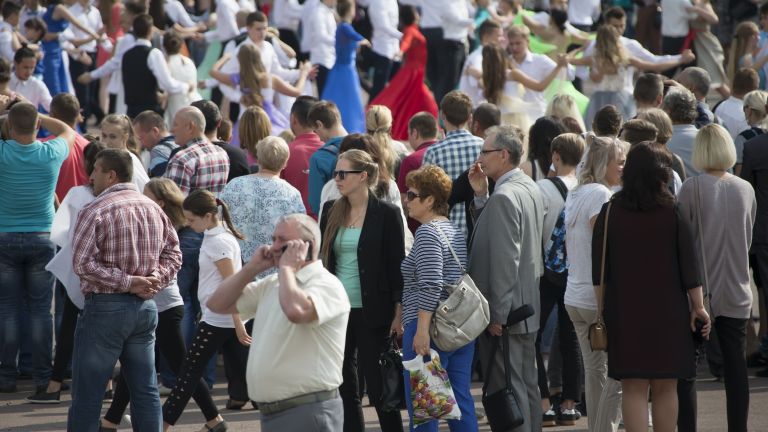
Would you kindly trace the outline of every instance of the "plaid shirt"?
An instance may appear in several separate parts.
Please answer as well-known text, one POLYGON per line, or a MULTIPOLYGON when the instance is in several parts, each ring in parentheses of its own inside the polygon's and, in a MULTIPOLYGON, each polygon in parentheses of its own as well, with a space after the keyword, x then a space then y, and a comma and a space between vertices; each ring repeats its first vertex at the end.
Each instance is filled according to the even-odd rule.
POLYGON ((186 196, 192 191, 199 189, 205 189, 217 195, 223 190, 227 182, 230 165, 229 158, 225 150, 209 142, 204 138, 195 138, 169 160, 164 176, 174 181, 186 196))
MULTIPOLYGON (((477 161, 484 140, 462 129, 447 132, 445 139, 429 147, 424 155, 422 166, 430 164, 436 165, 443 169, 452 180, 456 180, 462 173, 470 168, 473 163, 477 161)), ((468 238, 466 216, 464 206, 456 205, 450 210, 449 216, 455 227, 468 238)))
POLYGON ((181 266, 181 254, 178 237, 172 224, 161 208, 143 195, 130 183, 119 183, 106 189, 95 200, 80 211, 75 225, 73 266, 75 273, 81 278, 81 289, 83 293, 123 293, 128 291, 132 276, 156 276, 163 286, 167 286, 173 279, 181 266))

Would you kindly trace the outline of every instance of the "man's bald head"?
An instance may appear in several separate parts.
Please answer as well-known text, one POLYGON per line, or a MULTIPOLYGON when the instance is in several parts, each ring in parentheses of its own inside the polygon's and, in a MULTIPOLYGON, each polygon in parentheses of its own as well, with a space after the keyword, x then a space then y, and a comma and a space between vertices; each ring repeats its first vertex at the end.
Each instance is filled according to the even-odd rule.
POLYGON ((175 115, 171 131, 175 137, 177 143, 183 145, 195 138, 204 137, 204 133, 206 124, 205 118, 202 112, 198 108, 191 106, 180 109, 175 115))

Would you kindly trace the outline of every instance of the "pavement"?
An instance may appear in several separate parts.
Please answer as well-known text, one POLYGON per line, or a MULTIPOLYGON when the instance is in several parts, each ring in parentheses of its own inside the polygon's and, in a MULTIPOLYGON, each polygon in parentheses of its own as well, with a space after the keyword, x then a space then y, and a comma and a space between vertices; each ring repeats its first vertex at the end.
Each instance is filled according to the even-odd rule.
MULTIPOLYGON (((25 402, 24 398, 34 391, 33 381, 18 381, 18 392, 9 394, 0 393, 0 431, 27 432, 58 432, 66 430, 67 411, 70 405, 71 398, 69 392, 62 392, 62 403, 55 405, 33 405, 25 402)), ((700 377, 698 381, 698 412, 699 432, 727 432, 725 391, 722 382, 718 382, 708 375, 704 369, 700 369, 700 377)), ((259 412, 248 408, 241 411, 228 411, 224 409, 227 400, 226 387, 223 378, 223 370, 219 367, 219 374, 221 378, 212 393, 215 402, 221 410, 231 432, 260 432, 259 412)), ((768 378, 753 377, 756 369, 750 369, 750 407, 749 432, 768 432, 768 378)), ((201 430, 204 420, 194 401, 191 401, 177 424, 171 431, 186 432, 197 432, 201 430)), ((379 431, 375 410, 371 407, 365 407, 364 412, 366 423, 366 431, 379 431)), ((575 426, 546 428, 545 431, 560 431, 587 432, 587 418, 582 418, 575 426)), ((476 407, 481 407, 480 398, 480 383, 474 383, 472 392, 475 397, 476 407)), ((485 420, 480 420, 480 432, 491 431, 485 420)), ((123 423, 119 431, 131 431, 129 424, 123 423)), ((447 423, 441 423, 440 431, 448 431, 447 423)), ((102 414, 104 414, 108 405, 104 404, 102 414)))

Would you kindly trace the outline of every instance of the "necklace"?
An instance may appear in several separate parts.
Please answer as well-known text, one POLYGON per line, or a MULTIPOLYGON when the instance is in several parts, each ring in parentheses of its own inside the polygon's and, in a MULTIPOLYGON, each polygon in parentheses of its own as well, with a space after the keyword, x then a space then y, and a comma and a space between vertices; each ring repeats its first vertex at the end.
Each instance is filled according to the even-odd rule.
POLYGON ((354 218, 346 228, 350 229, 355 228, 357 223, 365 213, 366 212, 361 212, 358 216, 354 218))

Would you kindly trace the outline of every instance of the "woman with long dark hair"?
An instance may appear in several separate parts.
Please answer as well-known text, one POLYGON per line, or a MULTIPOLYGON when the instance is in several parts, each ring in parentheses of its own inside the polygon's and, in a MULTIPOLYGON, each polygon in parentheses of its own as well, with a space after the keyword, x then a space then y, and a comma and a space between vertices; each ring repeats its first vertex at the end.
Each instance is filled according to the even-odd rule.
POLYGON ((344 406, 344 432, 361 432, 365 429, 361 402, 358 390, 358 363, 363 369, 369 398, 376 408, 380 425, 384 432, 403 431, 400 411, 385 412, 381 408, 382 376, 379 372, 378 356, 387 351, 390 334, 403 335, 401 298, 403 287, 400 265, 404 257, 403 217, 397 207, 379 200, 372 190, 378 183, 379 167, 367 152, 354 149, 340 154, 333 175, 342 198, 325 203, 321 220, 322 240, 321 257, 328 270, 340 279, 349 297, 352 309, 349 316, 343 365, 343 381, 340 391, 344 406))
POLYGON ((565 126, 558 118, 547 116, 538 118, 530 128, 528 136, 528 149, 526 157, 527 160, 521 163, 520 168, 535 181, 548 177, 552 160, 551 144, 554 138, 566 132, 565 126))
POLYGON ((623 187, 610 202, 604 205, 595 223, 592 240, 592 276, 595 287, 605 280, 604 305, 605 323, 608 330, 608 377, 622 382, 622 413, 627 432, 648 431, 648 391, 653 391, 652 412, 654 430, 674 432, 677 421, 677 379, 695 376, 693 331, 699 326, 704 337, 708 335, 710 327, 709 317, 704 308, 702 288, 699 278, 690 221, 682 219, 675 205, 675 198, 667 187, 672 175, 670 153, 647 141, 634 146, 629 152, 623 174, 623 187), (604 252, 605 272, 601 272, 604 252), (602 245, 606 229, 605 251, 602 245))

